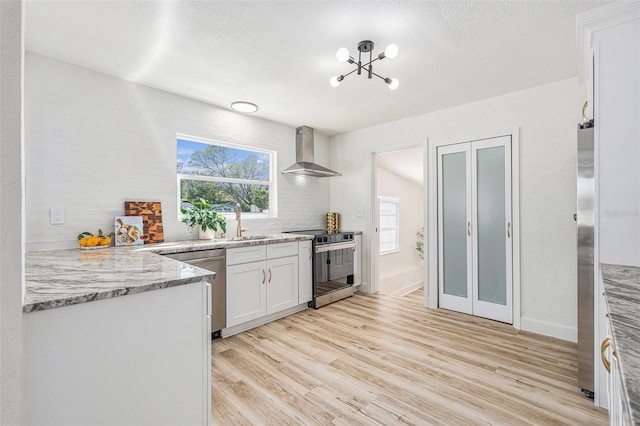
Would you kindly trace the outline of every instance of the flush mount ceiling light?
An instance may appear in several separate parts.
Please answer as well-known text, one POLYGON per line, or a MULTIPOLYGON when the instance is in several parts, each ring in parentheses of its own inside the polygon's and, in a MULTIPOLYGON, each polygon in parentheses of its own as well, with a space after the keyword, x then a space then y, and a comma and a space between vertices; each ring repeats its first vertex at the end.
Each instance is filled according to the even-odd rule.
POLYGON ((358 43, 358 60, 350 56, 349 52, 345 47, 338 49, 336 56, 339 62, 347 62, 351 64, 355 64, 356 68, 348 73, 338 76, 333 76, 330 80, 331 86, 338 87, 341 81, 347 76, 355 72, 361 76, 363 69, 367 74, 367 76, 370 80, 374 75, 382 80, 388 85, 391 90, 397 89, 399 85, 398 79, 394 78, 385 78, 373 72, 373 62, 387 58, 395 58, 398 53, 398 46, 395 44, 391 44, 381 53, 374 58, 373 56, 374 42, 369 40, 365 40, 358 43), (362 53, 369 53, 369 62, 362 64, 362 53))
POLYGON ((259 107, 255 104, 250 102, 244 101, 236 101, 231 104, 231 108, 236 111, 246 113, 252 113, 257 111, 259 107))

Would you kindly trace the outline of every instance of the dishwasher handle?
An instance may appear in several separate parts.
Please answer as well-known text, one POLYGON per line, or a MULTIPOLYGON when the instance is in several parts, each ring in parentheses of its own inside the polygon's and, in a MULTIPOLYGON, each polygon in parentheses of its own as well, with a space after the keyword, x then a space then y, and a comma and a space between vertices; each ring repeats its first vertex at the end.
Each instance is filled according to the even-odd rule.
POLYGON ((208 262, 213 261, 225 260, 225 256, 221 256, 217 257, 210 257, 187 260, 181 261, 188 264, 196 265, 200 263, 208 262))

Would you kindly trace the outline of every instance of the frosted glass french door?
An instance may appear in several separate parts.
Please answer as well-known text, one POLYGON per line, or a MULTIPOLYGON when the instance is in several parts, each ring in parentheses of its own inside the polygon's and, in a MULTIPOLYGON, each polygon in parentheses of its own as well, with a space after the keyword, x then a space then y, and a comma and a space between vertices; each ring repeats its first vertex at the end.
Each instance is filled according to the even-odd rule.
POLYGON ((438 185, 439 307, 509 323, 513 323, 512 292, 512 262, 511 185, 511 140, 509 136, 438 147, 438 185))

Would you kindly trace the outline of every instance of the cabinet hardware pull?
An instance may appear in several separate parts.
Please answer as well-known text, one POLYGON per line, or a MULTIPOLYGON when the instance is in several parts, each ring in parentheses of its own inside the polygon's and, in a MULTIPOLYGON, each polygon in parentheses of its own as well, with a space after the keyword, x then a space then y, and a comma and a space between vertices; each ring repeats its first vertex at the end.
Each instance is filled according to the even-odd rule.
POLYGON ((602 341, 601 348, 601 359, 604 366, 608 373, 612 372, 611 371, 610 367, 610 363, 607 359, 605 353, 605 352, 611 345, 611 338, 612 337, 608 336, 602 341))
POLYGON ((510 228, 511 225, 509 221, 508 223, 507 230, 507 235, 509 239, 511 237, 510 228))
POLYGON ((470 222, 468 222, 468 226, 467 230, 468 236, 471 236, 471 232, 470 227, 471 226, 470 222))
POLYGON ((266 275, 265 270, 262 270, 263 280, 262 279, 262 284, 264 284, 266 280, 266 275))
POLYGON ((268 283, 270 283, 272 278, 272 273, 270 267, 269 270, 269 276, 268 283))

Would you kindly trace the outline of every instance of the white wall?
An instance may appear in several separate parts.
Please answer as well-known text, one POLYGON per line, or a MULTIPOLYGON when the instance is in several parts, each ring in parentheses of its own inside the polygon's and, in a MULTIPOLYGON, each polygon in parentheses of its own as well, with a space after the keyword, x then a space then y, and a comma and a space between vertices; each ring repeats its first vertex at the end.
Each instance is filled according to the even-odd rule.
POLYGON ((423 187, 401 177, 385 168, 378 166, 376 172, 377 195, 400 197, 400 229, 399 242, 400 246, 398 251, 379 255, 379 291, 385 293, 402 294, 423 284, 424 270, 424 263, 416 251, 416 232, 421 230, 424 225, 424 205, 423 187))
MULTIPOLYGON (((26 208, 27 232, 27 250, 37 250, 76 247, 76 235, 83 231, 112 230, 114 216, 123 214, 124 200, 162 201, 165 240, 196 239, 177 218, 176 134, 181 133, 278 151, 277 166, 280 171, 295 161, 295 133, 294 128, 202 103, 31 53, 27 51, 25 69, 25 134, 27 189, 26 208), (52 206, 65 208, 66 223, 62 225, 49 225, 49 210, 52 206)), ((243 224, 250 234, 322 227, 329 204, 329 183, 327 179, 282 175, 278 172, 278 218, 244 220, 243 224)), ((329 166, 328 138, 315 134, 317 163, 329 166)), ((234 228, 234 223, 228 223, 230 233, 234 228)))
POLYGON ((23 163, 22 159, 23 145, 22 130, 23 50, 23 5, 21 1, 0 1, 0 182, 0 378, 0 425, 18 425, 24 422, 25 372, 23 328, 22 295, 24 276, 24 230, 23 163))
MULTIPOLYGON (((428 141, 438 143, 465 141, 520 129, 520 148, 521 292, 521 325, 523 329, 576 341, 576 227, 572 216, 575 212, 575 189, 576 127, 587 90, 573 78, 433 113, 421 115, 333 137, 331 141, 332 167, 342 172, 343 176, 331 179, 331 210, 342 212, 343 228, 363 231, 363 279, 367 284, 370 280, 370 247, 371 227, 370 200, 371 152, 411 146, 428 141), (365 208, 365 217, 356 217, 355 208, 365 208)), ((426 239, 437 237, 427 234, 426 239)))

